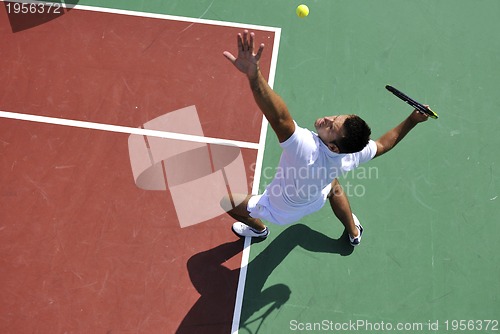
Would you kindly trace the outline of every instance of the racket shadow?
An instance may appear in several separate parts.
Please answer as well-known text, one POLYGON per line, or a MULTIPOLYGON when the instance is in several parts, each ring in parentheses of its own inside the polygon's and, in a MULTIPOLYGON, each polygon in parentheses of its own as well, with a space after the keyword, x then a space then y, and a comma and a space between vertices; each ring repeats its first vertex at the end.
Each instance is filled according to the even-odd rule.
MULTIPOLYGON (((339 239, 333 239, 302 224, 296 224, 289 227, 269 243, 268 247, 249 263, 249 268, 246 280, 244 302, 241 314, 240 323, 241 330, 249 331, 247 326, 258 327, 256 333, 267 316, 284 305, 289 299, 292 292, 286 284, 277 284, 264 288, 265 283, 276 267, 281 264, 294 248, 299 247, 311 252, 331 253, 346 256, 350 255, 354 249, 347 241, 346 231, 339 239), (262 314, 252 318, 258 312, 262 314)), ((194 255, 188 261, 187 266, 191 282, 201 296, 182 321, 176 333, 221 333, 230 332, 239 273, 239 269, 232 270, 222 265, 225 261, 241 252, 243 248, 243 240, 237 240, 194 255)))

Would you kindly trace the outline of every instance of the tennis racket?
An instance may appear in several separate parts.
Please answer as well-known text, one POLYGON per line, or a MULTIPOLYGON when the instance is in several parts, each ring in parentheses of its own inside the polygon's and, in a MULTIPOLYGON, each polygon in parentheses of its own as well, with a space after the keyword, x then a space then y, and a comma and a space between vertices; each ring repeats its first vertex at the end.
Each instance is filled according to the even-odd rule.
POLYGON ((436 119, 438 118, 438 116, 434 111, 418 102, 409 97, 397 89, 389 85, 386 85, 385 88, 391 92, 396 96, 420 112, 426 114, 430 117, 436 119))

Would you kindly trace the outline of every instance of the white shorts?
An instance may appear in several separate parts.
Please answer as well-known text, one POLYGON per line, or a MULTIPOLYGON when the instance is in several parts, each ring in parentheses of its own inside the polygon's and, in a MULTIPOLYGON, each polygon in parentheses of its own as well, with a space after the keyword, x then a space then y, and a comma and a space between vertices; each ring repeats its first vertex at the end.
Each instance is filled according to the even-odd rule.
POLYGON ((316 200, 301 207, 290 207, 285 210, 273 207, 270 202, 269 195, 266 190, 262 195, 255 195, 250 198, 247 205, 247 208, 252 218, 262 219, 278 225, 285 225, 297 222, 305 216, 317 211, 321 209, 327 201, 331 188, 331 184, 330 184, 321 191, 322 196, 316 200))

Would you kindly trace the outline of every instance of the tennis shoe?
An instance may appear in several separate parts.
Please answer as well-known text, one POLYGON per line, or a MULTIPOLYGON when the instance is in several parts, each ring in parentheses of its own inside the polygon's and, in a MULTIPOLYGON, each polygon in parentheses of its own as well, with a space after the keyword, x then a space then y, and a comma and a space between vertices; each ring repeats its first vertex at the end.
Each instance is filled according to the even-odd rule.
POLYGON ((263 231, 259 231, 241 222, 237 222, 232 225, 232 230, 237 236, 242 237, 249 237, 265 239, 269 234, 269 231, 267 227, 263 231))
POLYGON ((352 237, 350 234, 349 237, 350 243, 352 246, 356 246, 360 244, 363 231, 363 228, 358 219, 354 214, 352 214, 356 228, 359 230, 359 235, 356 237, 352 237))

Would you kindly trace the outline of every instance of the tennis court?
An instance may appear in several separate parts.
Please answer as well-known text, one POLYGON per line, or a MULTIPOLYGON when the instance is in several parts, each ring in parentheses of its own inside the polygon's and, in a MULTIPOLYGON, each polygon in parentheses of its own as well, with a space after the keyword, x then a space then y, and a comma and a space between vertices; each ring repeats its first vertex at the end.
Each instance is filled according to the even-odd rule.
POLYGON ((500 120, 495 101, 498 84, 500 42, 497 37, 500 3, 494 0, 344 1, 310 1, 310 16, 300 19, 294 14, 298 3, 253 1, 73 1, 29 8, 30 2, 4 2, 0 5, 1 77, 0 100, 0 300, 0 332, 5 333, 406 333, 458 332, 497 333, 500 329, 500 247, 495 237, 500 231, 498 127, 500 120), (236 34, 244 29, 255 31, 257 42, 266 44, 260 67, 267 80, 284 99, 298 124, 310 128, 320 116, 357 113, 370 124, 374 140, 404 119, 412 109, 383 88, 389 83, 432 107, 441 118, 420 124, 392 151, 340 179, 365 230, 361 246, 349 247, 344 230, 328 207, 288 227, 270 225, 271 234, 263 243, 237 239, 230 230, 233 219, 212 209, 218 192, 237 188, 256 193, 271 181, 280 156, 278 141, 255 104, 247 82, 221 54, 226 50, 236 52, 236 34))

